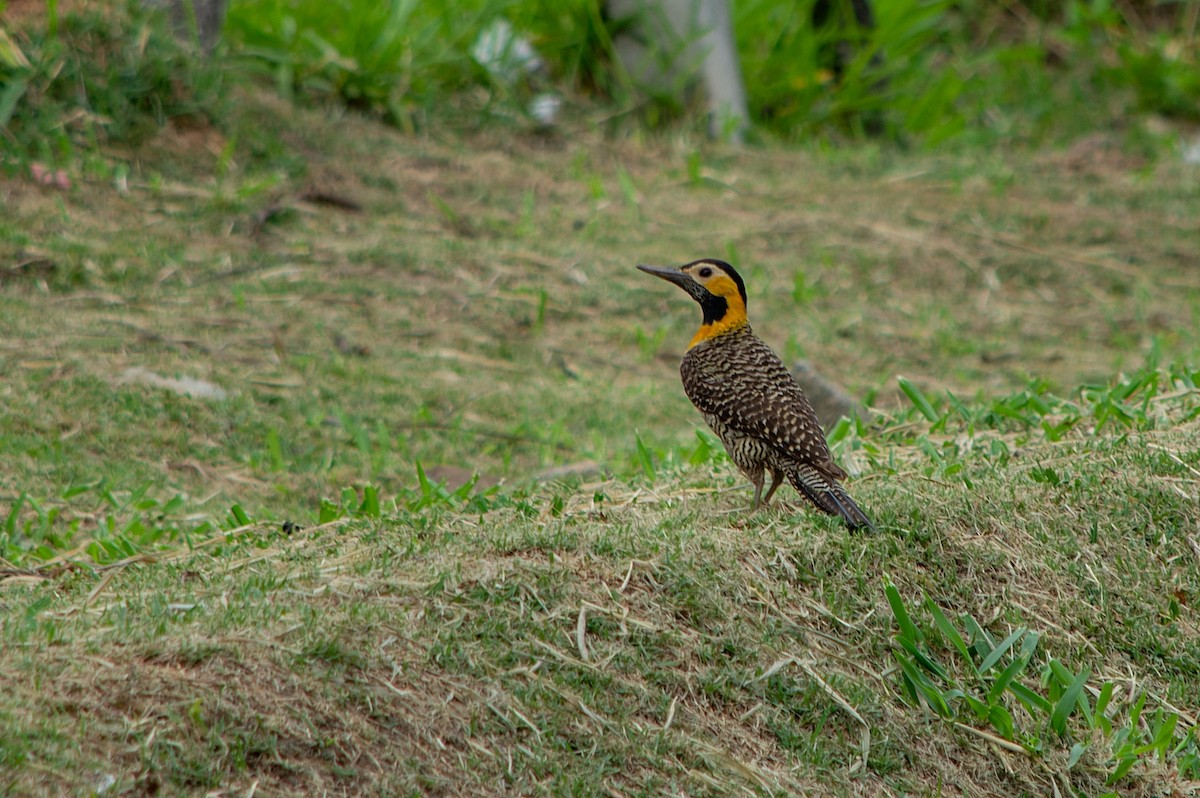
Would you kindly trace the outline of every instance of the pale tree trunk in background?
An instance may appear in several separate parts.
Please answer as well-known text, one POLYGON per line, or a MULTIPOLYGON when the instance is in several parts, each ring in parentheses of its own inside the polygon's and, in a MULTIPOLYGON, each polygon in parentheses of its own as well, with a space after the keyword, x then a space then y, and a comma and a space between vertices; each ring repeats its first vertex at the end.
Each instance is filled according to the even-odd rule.
POLYGON ((614 45, 623 66, 635 83, 654 94, 674 96, 685 103, 688 92, 698 87, 703 91, 710 116, 710 132, 716 137, 739 141, 748 123, 746 98, 734 38, 728 0, 603 0, 607 14, 612 19, 629 20, 633 23, 614 38, 614 45))
POLYGON ((227 0, 142 0, 146 6, 156 8, 168 8, 177 35, 189 41, 197 41, 205 52, 211 51, 220 35, 226 10, 227 0))

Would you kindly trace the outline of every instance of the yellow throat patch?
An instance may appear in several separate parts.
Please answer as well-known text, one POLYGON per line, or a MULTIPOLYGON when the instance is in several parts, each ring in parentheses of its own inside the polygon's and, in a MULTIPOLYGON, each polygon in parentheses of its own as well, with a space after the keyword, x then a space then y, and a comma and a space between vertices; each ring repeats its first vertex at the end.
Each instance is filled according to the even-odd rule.
POLYGON ((720 317, 703 323, 689 344, 689 349, 706 340, 740 329, 748 324, 746 307, 736 283, 729 277, 723 275, 708 282, 705 286, 709 292, 724 300, 726 308, 720 317))

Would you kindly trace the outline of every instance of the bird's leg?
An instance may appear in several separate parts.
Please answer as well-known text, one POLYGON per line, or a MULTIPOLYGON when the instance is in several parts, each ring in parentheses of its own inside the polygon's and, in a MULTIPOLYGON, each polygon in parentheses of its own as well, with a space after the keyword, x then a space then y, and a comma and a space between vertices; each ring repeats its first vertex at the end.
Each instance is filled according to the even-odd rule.
MULTIPOLYGON (((754 496, 751 511, 752 512, 756 511, 759 507, 762 493, 764 478, 764 474, 761 469, 755 474, 749 475, 751 481, 755 488, 754 496)), ((774 491, 774 485, 770 490, 774 491)), ((768 492, 768 501, 770 495, 768 492)))
POLYGON ((763 506, 769 504, 772 496, 783 480, 783 476, 780 472, 772 470, 771 474, 772 478, 771 484, 765 497, 762 501, 763 506))

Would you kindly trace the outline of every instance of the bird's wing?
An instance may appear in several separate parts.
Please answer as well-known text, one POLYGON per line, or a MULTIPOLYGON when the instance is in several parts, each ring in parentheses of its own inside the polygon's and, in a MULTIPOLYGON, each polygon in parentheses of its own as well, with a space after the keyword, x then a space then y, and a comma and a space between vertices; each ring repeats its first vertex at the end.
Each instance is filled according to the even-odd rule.
POLYGON ((833 462, 820 424, 803 391, 774 352, 759 339, 755 338, 738 348, 736 361, 714 347, 692 349, 685 357, 681 369, 686 394, 700 411, 715 416, 734 430, 766 442, 789 459, 812 465, 833 479, 844 479, 847 473, 833 462))

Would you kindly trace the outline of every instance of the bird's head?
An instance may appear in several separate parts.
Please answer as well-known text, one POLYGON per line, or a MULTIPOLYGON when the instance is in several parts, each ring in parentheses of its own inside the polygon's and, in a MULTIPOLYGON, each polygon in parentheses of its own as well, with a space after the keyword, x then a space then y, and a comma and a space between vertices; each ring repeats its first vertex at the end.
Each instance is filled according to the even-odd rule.
POLYGON ((748 323, 746 310, 747 298, 744 282, 736 270, 729 263, 714 259, 702 259, 673 268, 638 265, 638 269, 673 283, 685 290, 701 307, 703 314, 703 323, 692 342, 692 346, 706 339, 743 326, 748 323))

